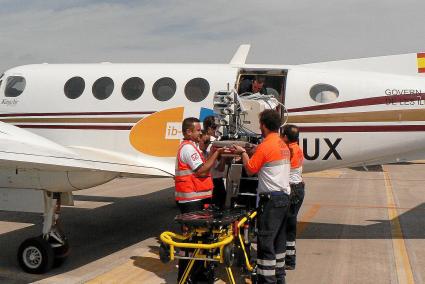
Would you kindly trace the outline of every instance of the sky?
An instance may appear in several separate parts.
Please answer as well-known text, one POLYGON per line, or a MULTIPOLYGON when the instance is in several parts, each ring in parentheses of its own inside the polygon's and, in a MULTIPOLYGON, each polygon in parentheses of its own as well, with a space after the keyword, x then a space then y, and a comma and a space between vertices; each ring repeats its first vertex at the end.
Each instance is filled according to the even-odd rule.
POLYGON ((14 66, 36 63, 59 63, 122 62, 141 63, 145 62, 228 63, 239 44, 251 43, 251 51, 246 62, 264 64, 295 64, 425 51, 425 0, 278 0, 274 1, 226 0, 144 1, 123 0, 119 1, 75 0, 0 0, 0 72, 14 66))

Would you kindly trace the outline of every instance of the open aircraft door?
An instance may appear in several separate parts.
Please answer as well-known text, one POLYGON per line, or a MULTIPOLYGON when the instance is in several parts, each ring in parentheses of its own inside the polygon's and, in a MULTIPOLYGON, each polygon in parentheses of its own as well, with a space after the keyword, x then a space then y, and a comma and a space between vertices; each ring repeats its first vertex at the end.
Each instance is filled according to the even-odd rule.
MULTIPOLYGON (((287 81, 288 69, 266 68, 241 68, 239 71, 236 84, 236 89, 241 96, 241 83, 245 80, 254 80, 258 76, 263 77, 265 81, 264 86, 266 89, 268 95, 272 95, 277 99, 283 104, 285 104, 286 82, 287 81)), ((284 111, 281 107, 282 112, 284 111)))

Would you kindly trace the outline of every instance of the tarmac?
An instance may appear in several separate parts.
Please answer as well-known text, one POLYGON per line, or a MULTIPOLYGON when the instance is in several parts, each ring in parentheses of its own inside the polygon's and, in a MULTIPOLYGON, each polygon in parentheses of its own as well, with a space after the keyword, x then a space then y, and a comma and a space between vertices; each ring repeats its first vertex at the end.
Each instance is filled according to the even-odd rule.
MULTIPOLYGON (((370 167, 368 172, 364 168, 331 170, 305 175, 306 187, 306 197, 299 215, 296 270, 287 272, 287 283, 424 283, 425 275, 425 204, 424 183, 425 161, 370 167)), ((162 231, 171 229, 178 230, 172 220, 178 211, 173 200, 173 181, 169 179, 119 179, 91 189, 80 191, 75 194, 76 206, 63 208, 61 218, 62 226, 69 240, 72 249, 71 254, 63 265, 44 275, 33 275, 22 272, 17 264, 16 252, 23 239, 41 234, 41 214, 9 212, 0 211, 0 283, 176 283, 176 262, 164 264, 159 261, 157 238, 162 231)), ((219 273, 217 283, 227 283, 226 273, 219 273)), ((238 276, 238 283, 245 283, 246 279, 238 276)))

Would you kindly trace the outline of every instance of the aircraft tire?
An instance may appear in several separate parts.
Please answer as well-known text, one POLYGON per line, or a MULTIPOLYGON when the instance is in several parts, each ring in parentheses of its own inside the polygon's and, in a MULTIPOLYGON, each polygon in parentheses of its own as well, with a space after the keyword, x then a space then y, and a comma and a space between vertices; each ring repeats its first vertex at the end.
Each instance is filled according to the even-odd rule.
POLYGON ((39 237, 30 238, 25 240, 19 247, 18 252, 18 262, 21 268, 25 271, 32 274, 41 274, 49 271, 53 266, 55 257, 54 255, 54 251, 50 244, 43 238, 39 236, 39 237))
POLYGON ((67 242, 66 240, 64 245, 59 247, 53 248, 54 254, 54 262, 53 267, 58 267, 62 265, 66 260, 70 252, 70 247, 68 241, 67 242))

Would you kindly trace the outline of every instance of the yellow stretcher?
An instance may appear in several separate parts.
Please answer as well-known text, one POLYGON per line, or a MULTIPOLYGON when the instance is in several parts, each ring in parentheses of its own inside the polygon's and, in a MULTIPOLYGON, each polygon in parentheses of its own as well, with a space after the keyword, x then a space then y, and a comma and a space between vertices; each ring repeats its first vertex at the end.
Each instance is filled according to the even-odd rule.
POLYGON ((230 283, 236 283, 231 268, 233 264, 236 251, 238 251, 240 256, 242 264, 250 274, 255 274, 254 267, 251 263, 249 250, 250 244, 249 235, 254 231, 254 225, 250 226, 257 214, 257 211, 245 211, 236 209, 221 211, 207 209, 201 211, 183 214, 176 216, 175 220, 185 228, 183 235, 168 231, 164 232, 160 235, 161 244, 160 249, 160 258, 164 263, 176 259, 187 259, 189 261, 181 278, 179 284, 186 283, 194 265, 195 261, 203 261, 205 266, 209 262, 214 262, 224 264, 230 283), (186 256, 176 253, 176 249, 187 251, 190 250, 192 255, 186 256))

